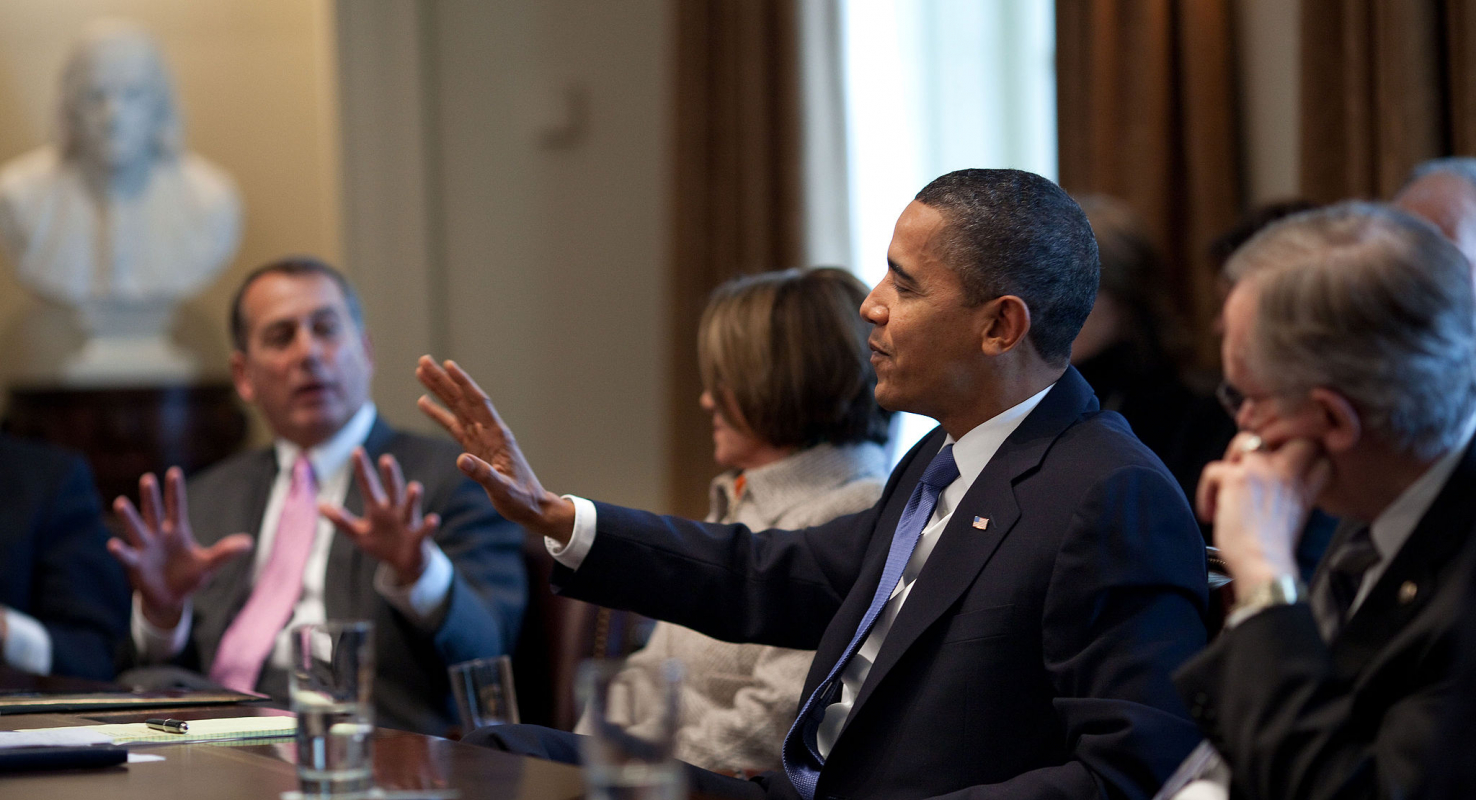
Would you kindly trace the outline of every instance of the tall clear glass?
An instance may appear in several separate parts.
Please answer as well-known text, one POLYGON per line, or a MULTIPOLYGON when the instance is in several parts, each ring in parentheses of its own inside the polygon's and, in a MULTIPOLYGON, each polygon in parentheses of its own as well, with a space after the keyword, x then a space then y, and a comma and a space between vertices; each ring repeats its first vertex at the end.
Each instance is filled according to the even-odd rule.
POLYGON ((289 676, 290 704, 298 719, 297 758, 300 789, 305 796, 338 796, 364 794, 372 788, 372 766, 374 650, 373 623, 366 621, 330 621, 296 627, 290 632, 292 647, 292 668, 289 676))
POLYGON ((583 740, 584 771, 588 797, 592 800, 677 800, 686 796, 685 778, 680 763, 674 757, 675 734, 679 716, 682 664, 675 660, 668 660, 661 667, 655 725, 641 724, 642 736, 632 736, 616 721, 630 718, 630 696, 627 688, 616 679, 622 663, 611 661, 586 661, 581 665, 577 679, 578 697, 594 727, 593 734, 583 740))

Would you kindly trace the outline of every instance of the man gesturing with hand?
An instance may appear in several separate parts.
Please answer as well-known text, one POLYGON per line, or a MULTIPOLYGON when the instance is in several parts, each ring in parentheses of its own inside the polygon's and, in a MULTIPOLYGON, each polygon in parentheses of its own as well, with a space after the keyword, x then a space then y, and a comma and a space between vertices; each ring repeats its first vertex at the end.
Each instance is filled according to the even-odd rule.
POLYGON ((376 623, 376 707, 378 724, 440 734, 451 725, 447 665, 511 652, 527 595, 519 530, 493 510, 480 488, 453 468, 454 444, 395 431, 381 419, 367 394, 374 364, 354 291, 338 272, 317 260, 298 258, 268 264, 246 278, 232 308, 233 376, 240 397, 260 409, 275 438, 270 449, 241 454, 185 482, 177 468, 166 473, 162 496, 154 475, 141 478, 139 509, 123 497, 116 502, 126 533, 109 547, 128 570, 136 592, 132 639, 140 664, 171 663, 204 673, 223 687, 286 696, 287 628, 332 619, 370 619, 376 623))
MULTIPOLYGON (((1060 188, 1039 176, 1012 170, 965 170, 940 177, 923 190, 899 218, 888 253, 889 271, 858 310, 867 323, 879 405, 931 416, 941 424, 900 462, 875 507, 800 531, 753 531, 740 525, 705 524, 554 494, 541 485, 484 392, 455 363, 421 359, 416 374, 445 407, 424 398, 420 405, 468 450, 457 462, 506 517, 547 539, 561 593, 682 625, 719 639, 817 651, 781 755, 784 769, 747 782, 693 770, 694 789, 713 796, 1058 798, 1147 797, 1195 742, 1193 727, 1170 685, 1170 672, 1204 643, 1205 558, 1198 528, 1174 479, 1114 412, 1101 412, 1089 386, 1069 364, 1070 346, 1094 302, 1098 273, 1096 245, 1083 212, 1060 188)), ((572 734, 524 726, 497 726, 471 737, 548 758, 573 758, 572 734)))

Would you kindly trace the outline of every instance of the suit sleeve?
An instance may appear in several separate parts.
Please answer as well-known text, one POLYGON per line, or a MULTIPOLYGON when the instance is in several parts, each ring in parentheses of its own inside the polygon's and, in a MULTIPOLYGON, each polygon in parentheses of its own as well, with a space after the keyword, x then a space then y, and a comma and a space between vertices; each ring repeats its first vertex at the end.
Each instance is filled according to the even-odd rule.
POLYGON ((1430 681, 1388 707, 1381 717, 1356 710, 1348 685, 1334 677, 1333 658, 1306 603, 1266 609, 1227 632, 1176 676, 1180 690, 1230 765, 1237 794, 1255 798, 1363 798, 1408 796, 1419 782, 1453 687, 1447 675, 1430 681))
POLYGON ((1047 592, 1042 622, 1044 663, 1055 692, 1054 706, 1072 753, 1063 765, 1029 771, 1003 783, 970 788, 949 797, 982 799, 1064 797, 1149 798, 1202 738, 1172 686, 1172 671, 1204 646, 1206 633, 1202 617, 1207 592, 1203 542, 1181 491, 1166 473, 1144 467, 1122 467, 1090 489, 1075 512, 1056 561, 1047 592))
POLYGON ((703 523, 597 503, 597 534, 590 552, 577 571, 556 565, 552 582, 561 594, 688 627, 723 641, 757 643, 804 650, 815 650, 829 621, 858 576, 881 503, 868 510, 797 531, 769 530, 755 532, 744 526, 703 523))
POLYGON ((447 598, 446 615, 433 637, 434 645, 446 664, 511 653, 517 638, 527 598, 527 578, 521 554, 522 530, 496 513, 481 487, 458 473, 444 499, 428 507, 443 518, 434 540, 452 563, 454 574, 447 598))
POLYGON ((63 464, 55 491, 38 523, 36 577, 28 613, 44 626, 52 641, 52 674, 104 679, 113 677, 115 649, 128 632, 130 597, 122 569, 105 549, 109 534, 102 521, 100 504, 89 469, 80 458, 70 457, 63 464))

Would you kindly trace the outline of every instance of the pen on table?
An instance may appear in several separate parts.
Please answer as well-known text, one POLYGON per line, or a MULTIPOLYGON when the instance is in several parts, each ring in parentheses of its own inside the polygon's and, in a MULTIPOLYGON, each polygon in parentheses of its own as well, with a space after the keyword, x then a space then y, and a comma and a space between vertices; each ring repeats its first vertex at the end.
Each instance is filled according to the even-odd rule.
POLYGON ((183 734, 188 732, 188 722, 180 720, 155 718, 146 720, 146 725, 151 729, 164 732, 183 734))

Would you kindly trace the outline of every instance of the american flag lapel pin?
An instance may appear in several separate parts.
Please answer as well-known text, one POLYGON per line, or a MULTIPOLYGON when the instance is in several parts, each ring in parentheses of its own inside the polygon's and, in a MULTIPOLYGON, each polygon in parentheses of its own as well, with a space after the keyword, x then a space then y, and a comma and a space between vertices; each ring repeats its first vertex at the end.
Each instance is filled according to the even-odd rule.
POLYGON ((989 518, 979 516, 975 516, 972 523, 972 527, 979 530, 987 530, 990 522, 989 518))

